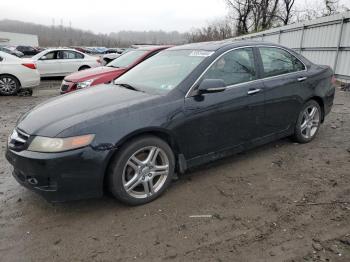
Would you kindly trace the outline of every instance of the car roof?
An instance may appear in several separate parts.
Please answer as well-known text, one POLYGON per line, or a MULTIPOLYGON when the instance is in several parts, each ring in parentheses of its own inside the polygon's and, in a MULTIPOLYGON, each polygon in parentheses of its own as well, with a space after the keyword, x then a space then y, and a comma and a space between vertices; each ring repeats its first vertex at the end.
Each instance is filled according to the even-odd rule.
POLYGON ((147 45, 149 46, 144 45, 146 46, 141 46, 135 49, 136 50, 154 51, 159 50, 167 49, 168 48, 173 47, 173 45, 147 45))
POLYGON ((76 49, 68 48, 50 48, 43 50, 44 51, 78 51, 76 49))
POLYGON ((226 47, 230 47, 235 48, 233 47, 249 46, 262 45, 260 44, 275 46, 280 46, 278 45, 273 43, 261 41, 243 40, 238 41, 234 40, 224 40, 222 41, 217 41, 203 42, 187 44, 170 48, 170 50, 199 50, 212 51, 216 51, 219 49, 226 47))

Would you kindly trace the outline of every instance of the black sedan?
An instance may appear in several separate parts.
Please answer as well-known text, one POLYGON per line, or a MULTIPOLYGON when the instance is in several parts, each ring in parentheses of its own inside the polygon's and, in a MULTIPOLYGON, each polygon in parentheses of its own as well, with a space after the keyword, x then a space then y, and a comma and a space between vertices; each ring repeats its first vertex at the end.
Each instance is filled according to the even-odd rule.
POLYGON ((21 52, 26 56, 33 56, 39 53, 40 52, 41 52, 40 50, 33 48, 35 47, 27 46, 17 46, 16 49, 17 50, 21 52))
POLYGON ((175 173, 184 173, 186 169, 291 135, 298 143, 306 143, 315 138, 323 121, 331 109, 335 93, 333 72, 329 67, 316 65, 289 49, 279 45, 254 42, 208 42, 174 47, 155 55, 126 73, 113 83, 75 92, 46 102, 36 107, 21 117, 10 138, 6 155, 8 160, 14 167, 13 175, 19 183, 41 194, 53 202, 101 196, 106 187, 118 200, 131 205, 144 204, 157 198, 169 185, 175 173))
POLYGON ((25 55, 21 52, 15 49, 7 48, 9 47, 4 47, 0 46, 0 51, 16 56, 20 58, 24 56, 25 55))

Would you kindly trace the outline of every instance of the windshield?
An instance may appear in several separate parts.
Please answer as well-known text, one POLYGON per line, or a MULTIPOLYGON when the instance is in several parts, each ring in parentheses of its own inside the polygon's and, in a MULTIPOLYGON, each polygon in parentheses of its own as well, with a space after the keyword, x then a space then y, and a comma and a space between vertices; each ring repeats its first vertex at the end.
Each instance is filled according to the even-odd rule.
POLYGON ((132 50, 134 51, 129 51, 116 58, 116 59, 110 62, 107 66, 111 67, 120 68, 125 68, 130 66, 131 65, 148 52, 150 52, 146 50, 132 50))
POLYGON ((174 88, 188 76, 198 64, 204 60, 210 53, 204 55, 205 51, 201 52, 190 50, 166 50, 144 61, 120 77, 115 82, 115 84, 126 84, 145 92, 161 94, 167 93, 174 88))

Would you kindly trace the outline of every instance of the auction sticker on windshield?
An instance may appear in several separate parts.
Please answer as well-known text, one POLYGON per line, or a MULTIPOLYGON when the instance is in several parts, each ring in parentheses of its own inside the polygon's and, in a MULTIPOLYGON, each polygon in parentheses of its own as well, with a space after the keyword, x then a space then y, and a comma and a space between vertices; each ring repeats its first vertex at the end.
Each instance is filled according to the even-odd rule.
POLYGON ((210 56, 215 52, 211 51, 195 50, 196 51, 192 51, 189 55, 189 56, 204 57, 208 57, 210 56))

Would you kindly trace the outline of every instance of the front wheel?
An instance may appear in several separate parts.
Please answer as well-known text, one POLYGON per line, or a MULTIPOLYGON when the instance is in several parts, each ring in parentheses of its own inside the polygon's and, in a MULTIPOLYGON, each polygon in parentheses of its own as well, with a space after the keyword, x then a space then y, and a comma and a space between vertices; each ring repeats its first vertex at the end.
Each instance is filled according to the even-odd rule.
POLYGON ((320 127, 321 121, 322 112, 319 104, 314 100, 310 100, 304 105, 299 115, 295 128, 295 132, 294 137, 297 142, 302 143, 307 143, 314 139, 318 132, 320 127))
POLYGON ((119 200, 124 203, 131 205, 138 205, 147 203, 155 199, 163 193, 170 183, 174 174, 174 165, 175 167, 174 155, 170 147, 165 141, 153 136, 144 136, 131 141, 122 147, 112 162, 109 171, 109 179, 108 183, 111 193, 119 200))

